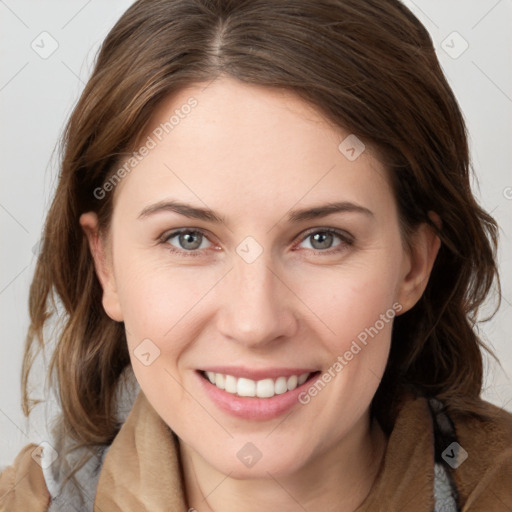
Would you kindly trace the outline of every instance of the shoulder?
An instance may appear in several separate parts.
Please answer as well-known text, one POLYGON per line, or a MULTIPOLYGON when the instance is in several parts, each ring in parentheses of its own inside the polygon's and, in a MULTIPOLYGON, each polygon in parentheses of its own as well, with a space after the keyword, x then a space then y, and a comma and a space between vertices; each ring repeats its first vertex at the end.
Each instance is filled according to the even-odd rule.
POLYGON ((485 417, 470 416, 455 413, 450 415, 455 427, 457 441, 463 450, 460 462, 452 471, 452 475, 457 487, 462 502, 466 507, 480 507, 484 504, 490 509, 501 504, 512 508, 512 414, 488 402, 482 401, 481 406, 485 417))
POLYGON ((40 452, 37 444, 29 444, 22 449, 17 456, 13 464, 5 469, 0 475, 0 512, 24 512, 28 510, 32 512, 46 512, 49 506, 50 500, 50 495, 47 489, 42 469, 40 463, 40 452))

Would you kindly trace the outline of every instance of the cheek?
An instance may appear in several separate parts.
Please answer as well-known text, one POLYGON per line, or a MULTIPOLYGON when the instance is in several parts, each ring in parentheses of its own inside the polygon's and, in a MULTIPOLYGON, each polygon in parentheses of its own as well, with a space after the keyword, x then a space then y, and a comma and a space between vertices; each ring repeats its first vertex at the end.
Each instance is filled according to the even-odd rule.
POLYGON ((314 314, 323 325, 321 331, 326 333, 325 339, 330 345, 331 350, 337 353, 361 333, 379 321, 378 326, 383 335, 390 335, 390 325, 389 318, 393 319, 397 312, 392 308, 395 301, 399 270, 396 264, 386 264, 383 257, 379 265, 377 261, 363 265, 353 265, 335 269, 331 272, 317 269, 311 272, 307 280, 303 280, 297 288, 297 294, 302 297, 310 312, 314 314), (386 322, 383 327, 379 320, 387 312, 386 322))
POLYGON ((201 323, 208 315, 207 305, 216 292, 215 287, 222 275, 221 269, 209 269, 191 266, 178 268, 170 266, 159 256, 149 256, 143 252, 126 252, 124 256, 118 257, 116 263, 118 271, 116 275, 117 288, 125 325, 130 352, 142 341, 149 338, 173 367, 179 355, 198 335, 201 323))
POLYGON ((205 317, 204 302, 200 299, 205 296, 216 280, 211 276, 198 276, 197 269, 188 271, 172 269, 145 257, 133 255, 118 259, 118 291, 123 313, 127 342, 133 369, 138 382, 149 400, 162 417, 170 424, 175 425, 181 421, 176 415, 176 411, 188 410, 195 407, 186 391, 187 386, 183 379, 185 361, 183 355, 193 344, 200 334, 201 325, 199 319, 205 317))
POLYGON ((318 313, 324 327, 320 326, 317 332, 323 334, 320 338, 324 347, 329 354, 318 380, 313 382, 299 398, 302 404, 307 408, 311 406, 308 412, 313 418, 321 409, 324 427, 330 434, 323 439, 324 431, 320 432, 316 441, 321 445, 329 443, 329 439, 343 437, 353 422, 362 415, 369 405, 379 385, 388 359, 393 321, 402 308, 394 299, 394 294, 392 274, 383 274, 379 272, 357 272, 353 269, 342 278, 339 273, 336 280, 326 280, 326 284, 330 283, 330 293, 321 293, 316 291, 310 295, 311 302, 307 304, 318 313), (344 421, 340 422, 339 417, 345 417, 344 421))
MULTIPOLYGON (((356 418, 368 406, 379 384, 388 359, 393 321, 402 308, 394 298, 400 270, 395 257, 374 253, 364 265, 354 265, 337 270, 331 274, 316 272, 307 283, 302 283, 302 291, 309 307, 321 321, 317 330, 323 346, 328 352, 320 383, 310 388, 302 398, 304 404, 315 401, 322 405, 322 410, 332 410, 331 422, 336 423, 336 415, 349 413, 356 418), (328 388, 327 392, 323 392, 324 387, 328 388)), ((338 424, 339 435, 347 425, 338 424)))

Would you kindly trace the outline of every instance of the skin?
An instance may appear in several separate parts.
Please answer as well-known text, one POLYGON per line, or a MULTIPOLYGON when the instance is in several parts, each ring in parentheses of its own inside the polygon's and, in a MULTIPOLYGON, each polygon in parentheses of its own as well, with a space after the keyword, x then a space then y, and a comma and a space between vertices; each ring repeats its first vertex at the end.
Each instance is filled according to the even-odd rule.
POLYGON ((242 420, 218 409, 205 394, 197 380, 196 369, 210 365, 244 365, 251 368, 290 367, 328 369, 359 334, 398 302, 402 314, 415 304, 425 289, 440 242, 427 225, 421 225, 407 246, 401 238, 396 205, 388 176, 369 146, 355 161, 349 161, 337 148, 349 133, 327 122, 316 110, 289 92, 245 84, 223 76, 208 86, 196 84, 167 99, 155 112, 147 135, 193 95, 199 103, 115 188, 112 223, 106 236, 99 235, 96 215, 89 211, 79 219, 89 241, 103 291, 103 305, 110 318, 125 323, 133 368, 141 388, 162 419, 179 437, 188 504, 200 511, 297 510, 298 504, 310 511, 354 511, 371 491, 387 442, 378 424, 369 420, 369 407, 387 363, 393 322, 387 324, 308 405, 295 404, 290 415, 263 421, 242 420), (138 218, 142 210, 170 198, 213 210, 224 219, 223 223, 192 219, 168 210, 138 218), (289 211, 335 202, 344 200, 367 208, 372 214, 350 211, 298 222, 288 222, 289 211), (165 242, 165 235, 179 228, 201 229, 205 235, 195 257, 181 245, 178 235, 165 242), (132 351, 146 338, 160 349, 160 356, 149 366, 142 365, 132 351), (235 250, 248 235, 255 239, 264 252, 249 265, 235 250), (331 246, 320 246, 310 237, 328 227, 350 235, 351 244, 334 235, 331 246), (263 457, 249 469, 236 456, 247 442, 254 443, 263 457))

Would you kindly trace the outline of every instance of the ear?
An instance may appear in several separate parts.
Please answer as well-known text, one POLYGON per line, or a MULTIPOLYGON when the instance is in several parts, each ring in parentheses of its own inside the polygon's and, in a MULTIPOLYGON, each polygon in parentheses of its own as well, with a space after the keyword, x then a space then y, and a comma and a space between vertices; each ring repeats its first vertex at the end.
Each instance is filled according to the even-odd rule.
MULTIPOLYGON (((423 294, 425 290, 437 255, 441 244, 440 240, 433 227, 426 223, 422 223, 411 237, 410 244, 410 249, 404 260, 404 271, 401 283, 399 285, 397 301, 401 304, 403 308, 399 314, 402 314, 409 310, 416 304, 423 294)), ((441 221, 438 215, 433 212, 429 212, 429 216, 438 229, 441 229, 441 221)))
POLYGON ((123 321, 123 317, 117 292, 115 278, 113 270, 112 259, 109 249, 108 242, 99 233, 99 224, 97 215, 93 212, 88 212, 80 215, 80 224, 84 232, 87 237, 89 246, 94 262, 96 274, 103 290, 102 303, 105 311, 110 318, 119 322, 123 321))

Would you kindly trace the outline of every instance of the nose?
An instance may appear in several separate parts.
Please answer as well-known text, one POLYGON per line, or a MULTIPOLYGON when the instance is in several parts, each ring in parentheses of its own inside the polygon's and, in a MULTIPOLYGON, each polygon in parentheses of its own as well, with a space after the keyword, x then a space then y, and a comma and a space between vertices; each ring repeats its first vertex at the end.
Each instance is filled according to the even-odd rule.
POLYGON ((294 308, 296 304, 295 297, 283 278, 272 268, 270 259, 264 253, 255 262, 248 263, 235 255, 234 267, 227 277, 227 281, 223 289, 218 310, 218 321, 217 325, 220 333, 228 339, 251 348, 265 347, 275 341, 294 336, 298 328, 298 315, 294 308))

